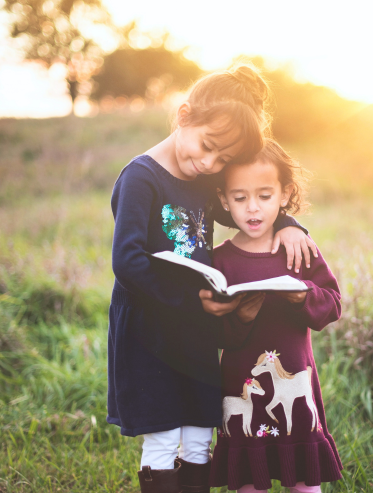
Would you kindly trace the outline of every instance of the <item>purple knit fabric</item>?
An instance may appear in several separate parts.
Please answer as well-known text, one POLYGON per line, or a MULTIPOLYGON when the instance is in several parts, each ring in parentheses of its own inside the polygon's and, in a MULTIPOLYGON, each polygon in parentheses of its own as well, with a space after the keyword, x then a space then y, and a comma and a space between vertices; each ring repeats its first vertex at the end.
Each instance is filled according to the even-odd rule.
POLYGON ((282 247, 277 254, 246 252, 234 246, 229 239, 214 250, 214 267, 224 273, 229 285, 287 275, 303 280, 313 290, 308 292, 304 304, 292 304, 276 294, 268 294, 255 320, 248 324, 242 324, 232 315, 226 318, 221 366, 223 407, 227 413, 230 436, 219 428, 217 445, 214 452, 211 474, 211 486, 228 485, 228 489, 237 489, 246 484, 253 484, 257 490, 271 488, 271 479, 278 479, 284 487, 292 487, 303 480, 308 487, 340 479, 342 467, 334 441, 327 428, 319 381, 312 350, 311 329, 320 331, 328 324, 338 319, 341 311, 338 283, 319 252, 319 257, 312 260, 310 270, 302 265, 299 275, 286 269, 286 252, 282 247), (245 381, 251 400, 240 399, 245 381), (243 429, 243 419, 249 420, 251 434, 243 429), (253 386, 254 379, 262 389, 262 394, 258 393, 253 386), (227 395, 237 399, 223 401, 227 395), (249 406, 242 412, 242 402, 249 406), (271 409, 276 421, 269 415, 271 409))

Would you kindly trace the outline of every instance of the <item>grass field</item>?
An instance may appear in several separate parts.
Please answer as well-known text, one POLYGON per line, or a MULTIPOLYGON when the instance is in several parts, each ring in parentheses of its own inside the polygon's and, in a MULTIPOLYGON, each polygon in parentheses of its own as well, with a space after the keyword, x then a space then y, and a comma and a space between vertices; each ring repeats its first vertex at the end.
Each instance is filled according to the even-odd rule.
MULTIPOLYGON (((113 279, 110 255, 113 224, 110 208, 110 190, 117 174, 133 155, 140 153, 167 134, 167 126, 155 111, 137 115, 104 115, 88 121, 72 118, 38 121, 0 120, 0 420, 1 432, 0 461, 0 492, 139 492, 137 475, 142 440, 121 437, 117 428, 106 423, 106 357, 107 313, 113 279)), ((323 487, 323 492, 373 492, 373 405, 372 401, 373 309, 370 296, 373 291, 373 203, 367 195, 330 192, 319 169, 313 214, 300 219, 307 226, 340 281, 344 303, 344 314, 340 321, 313 335, 314 350, 321 383, 329 428, 335 439, 344 465, 343 480, 323 487)), ((215 242, 219 242, 232 232, 217 228, 215 242)), ((312 161, 301 146, 295 143, 298 155, 312 161)), ((275 483, 272 492, 280 492, 282 487, 275 483)))

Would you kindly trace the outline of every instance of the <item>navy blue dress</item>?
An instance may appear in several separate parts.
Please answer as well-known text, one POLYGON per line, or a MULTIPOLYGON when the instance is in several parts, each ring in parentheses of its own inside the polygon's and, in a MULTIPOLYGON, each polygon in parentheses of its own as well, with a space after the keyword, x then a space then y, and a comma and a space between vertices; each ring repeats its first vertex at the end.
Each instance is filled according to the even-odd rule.
MULTIPOLYGON (((123 169, 114 187, 112 198, 112 206, 115 222, 113 246, 113 268, 115 279, 109 315, 108 358, 108 423, 120 426, 122 435, 131 436, 174 429, 183 426, 213 427, 221 425, 221 404, 220 373, 217 349, 221 335, 220 318, 204 313, 198 294, 199 289, 195 274, 186 269, 175 269, 161 261, 149 257, 148 253, 170 250, 211 266, 213 226, 214 218, 229 226, 229 216, 219 209, 213 178, 202 174, 192 181, 180 180, 172 175, 149 156, 143 155, 136 158, 123 169)), ((276 228, 299 224, 290 216, 283 216, 276 228)))

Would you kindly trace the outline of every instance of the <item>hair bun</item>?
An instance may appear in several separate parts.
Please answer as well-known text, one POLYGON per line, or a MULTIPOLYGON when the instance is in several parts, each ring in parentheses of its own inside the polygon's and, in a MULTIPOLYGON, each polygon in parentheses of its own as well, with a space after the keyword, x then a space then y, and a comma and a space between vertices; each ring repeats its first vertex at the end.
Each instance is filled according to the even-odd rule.
POLYGON ((263 108, 265 101, 267 101, 269 97, 269 89, 267 84, 263 78, 259 71, 254 65, 250 64, 241 64, 234 66, 228 71, 233 78, 240 84, 244 87, 248 95, 253 99, 255 104, 262 108, 263 108))

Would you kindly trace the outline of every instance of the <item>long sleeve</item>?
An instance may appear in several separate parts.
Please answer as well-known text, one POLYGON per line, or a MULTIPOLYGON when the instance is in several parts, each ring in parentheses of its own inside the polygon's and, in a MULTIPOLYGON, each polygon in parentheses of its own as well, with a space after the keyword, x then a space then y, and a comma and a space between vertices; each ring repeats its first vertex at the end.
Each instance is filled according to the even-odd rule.
POLYGON ((339 319, 341 315, 341 297, 339 287, 337 281, 322 256, 318 249, 318 258, 313 259, 310 270, 303 268, 305 276, 302 280, 308 287, 312 287, 311 291, 307 292, 305 301, 299 308, 293 303, 293 308, 299 315, 304 323, 313 330, 320 331, 329 324, 339 319))
POLYGON ((307 235, 308 234, 308 230, 304 227, 293 217, 286 214, 279 214, 274 224, 274 228, 275 232, 290 226, 299 228, 300 229, 307 235))
POLYGON ((149 225, 160 207, 160 192, 157 180, 148 169, 137 163, 131 163, 124 170, 115 184, 112 199, 112 206, 115 222, 113 244, 112 265, 115 276, 120 285, 130 289, 134 288, 162 303, 173 306, 196 309, 200 303, 197 289, 193 290, 185 284, 170 277, 168 269, 157 269, 147 254, 147 248, 149 225))

